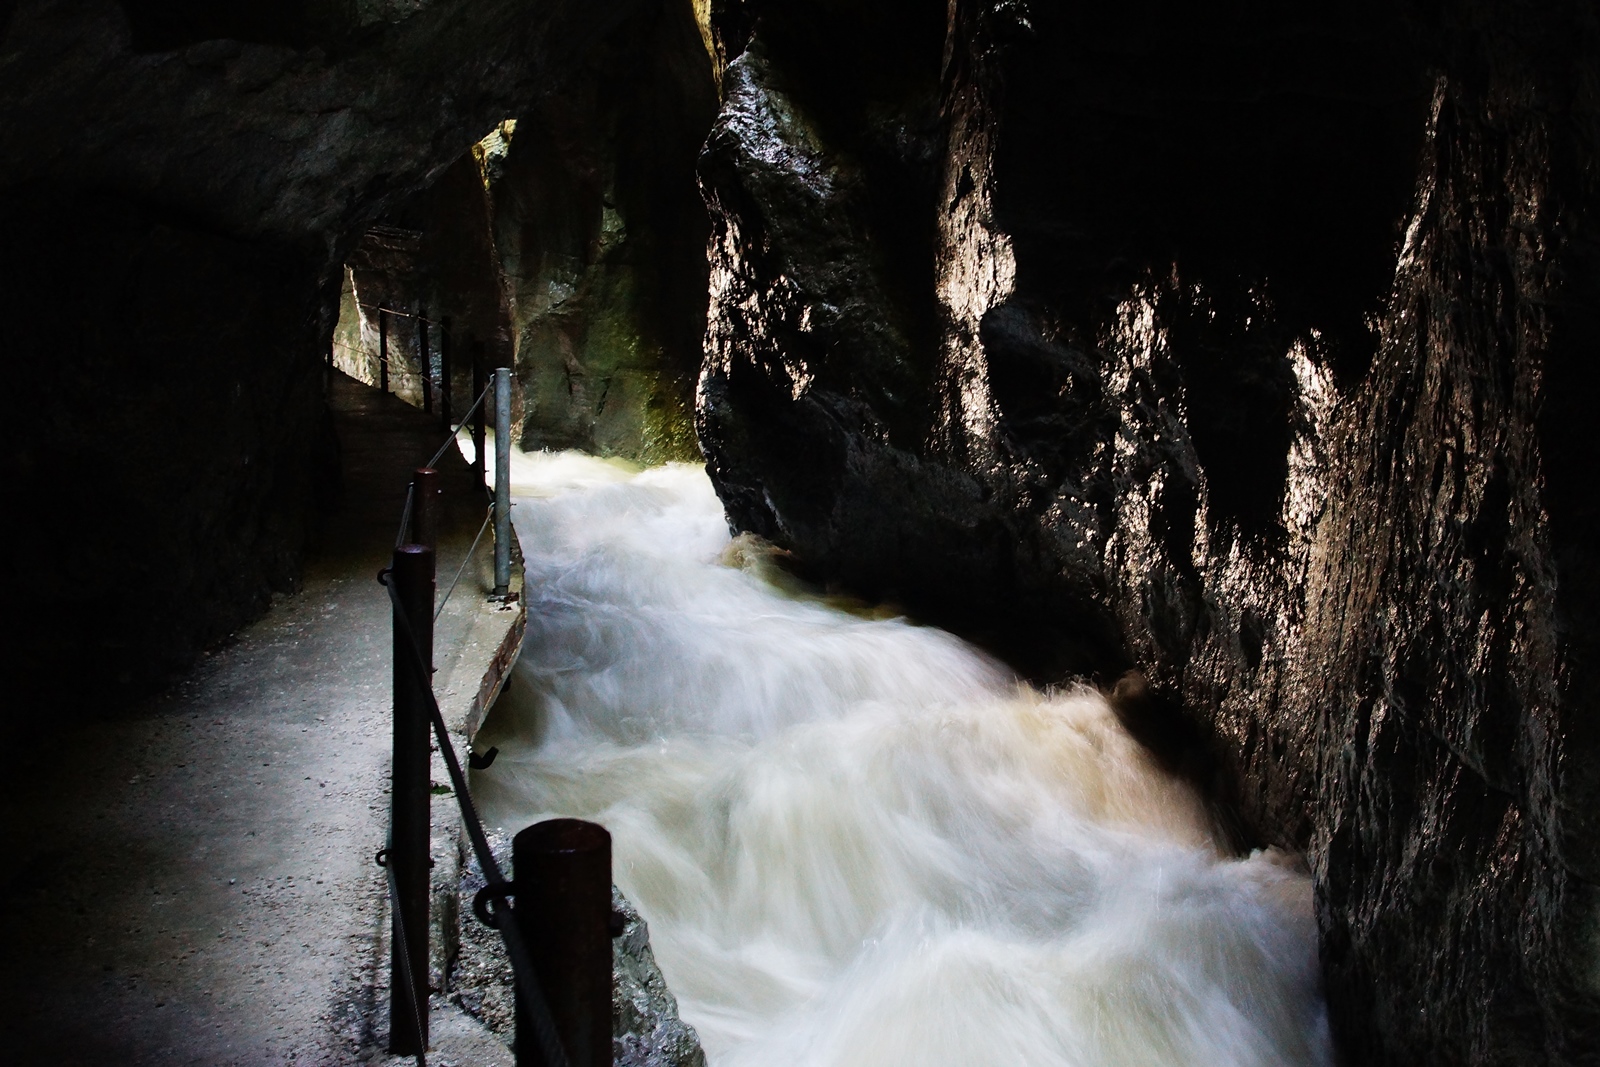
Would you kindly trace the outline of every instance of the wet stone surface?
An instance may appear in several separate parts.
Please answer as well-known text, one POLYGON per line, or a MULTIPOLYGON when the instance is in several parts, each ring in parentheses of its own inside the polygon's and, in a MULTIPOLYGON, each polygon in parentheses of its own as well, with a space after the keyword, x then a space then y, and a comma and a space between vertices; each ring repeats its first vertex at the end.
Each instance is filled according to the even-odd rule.
POLYGON ((765 4, 748 46, 724 77, 725 103, 699 165, 713 224, 710 316, 696 417, 710 472, 734 528, 772 540, 808 575, 911 610, 989 646, 1037 682, 1087 676, 1105 685, 1138 667, 1140 696, 1118 705, 1136 735, 1213 797, 1238 842, 1304 850, 1314 875, 1331 1022, 1354 1062, 1591 1063, 1600 1033, 1600 773, 1596 527, 1592 417, 1600 196, 1592 179, 1600 122, 1593 82, 1600 27, 1590 6, 1468 3, 1481 37, 1418 7, 1353 3, 1294 24, 1294 43, 1262 47, 1287 26, 1264 9, 1202 16, 1150 2, 1099 9, 957 0, 930 46, 910 2, 841 15, 809 0, 765 4), (917 248, 895 226, 903 211, 936 236, 917 248), (819 64, 815 25, 843 44, 819 64))

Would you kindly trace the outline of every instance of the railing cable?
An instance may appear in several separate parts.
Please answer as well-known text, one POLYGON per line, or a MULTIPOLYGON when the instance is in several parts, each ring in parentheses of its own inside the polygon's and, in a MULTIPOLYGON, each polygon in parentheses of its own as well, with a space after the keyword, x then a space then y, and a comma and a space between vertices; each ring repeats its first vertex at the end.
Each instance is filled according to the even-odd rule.
POLYGON ((391 934, 392 949, 398 954, 413 1026, 413 1033, 417 1050, 414 1054, 418 1067, 427 1067, 426 1054, 427 1043, 423 1036, 421 1026, 422 1015, 417 1001, 415 980, 407 939, 403 932, 407 929, 398 886, 392 866, 392 825, 387 846, 380 855, 381 865, 384 869, 395 919, 391 934))
POLYGON ((414 480, 408 484, 406 497, 394 547, 397 549, 407 541, 415 497, 416 485, 414 480))
POLYGON ((421 652, 397 588, 385 572, 379 575, 392 603, 402 639, 400 643, 408 652, 402 656, 426 697, 426 706, 430 715, 439 750, 445 762, 467 834, 487 884, 486 888, 496 898, 514 897, 511 903, 490 913, 498 919, 490 924, 500 932, 507 950, 524 1009, 532 1023, 546 1067, 571 1067, 515 920, 516 903, 514 885, 505 878, 489 846, 432 687, 432 673, 421 652))
POLYGON ((456 587, 466 567, 471 560, 479 544, 493 517, 493 506, 491 505, 486 514, 485 518, 466 555, 463 559, 448 588, 439 602, 434 614, 436 621, 442 612, 446 603, 456 587))
POLYGON ((388 373, 391 378, 408 378, 424 381, 437 388, 440 383, 429 374, 406 369, 394 358, 385 358, 375 354, 368 349, 351 346, 335 340, 331 345, 371 361, 375 365, 387 365, 389 369, 388 373))
POLYGON ((453 444, 457 444, 457 436, 468 424, 488 395, 490 388, 486 387, 479 395, 437 451, 425 466, 433 468, 453 444))
POLYGON ((403 319, 419 320, 429 325, 444 326, 443 320, 424 316, 414 312, 407 312, 381 304, 376 304, 357 301, 358 306, 368 311, 380 311, 387 315, 403 319))

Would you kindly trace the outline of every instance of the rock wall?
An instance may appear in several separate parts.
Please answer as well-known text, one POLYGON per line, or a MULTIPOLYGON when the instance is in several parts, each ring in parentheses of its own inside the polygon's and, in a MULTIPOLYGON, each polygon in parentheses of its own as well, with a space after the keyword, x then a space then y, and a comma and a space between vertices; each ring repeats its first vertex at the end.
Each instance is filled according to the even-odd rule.
MULTIPOLYGON (((424 192, 390 209, 349 256, 351 279, 336 343, 342 362, 370 382, 376 379, 377 302, 412 313, 424 306, 435 321, 450 314, 456 349, 453 398, 471 396, 468 363, 473 338, 483 343, 486 365, 515 367, 517 439, 523 448, 574 448, 648 462, 699 459, 691 414, 705 326, 707 222, 694 175, 695 159, 718 106, 712 62, 691 2, 661 3, 624 22, 597 43, 560 93, 545 94, 500 124, 424 192), (410 233, 415 247, 397 255, 390 231, 410 233)), ((396 321, 389 347, 399 362, 395 390, 420 407, 414 321, 396 321)), ((430 331, 431 351, 437 355, 441 325, 430 331)))
POLYGON ((1205 13, 1140 2, 1094 12, 1013 1, 881 4, 783 0, 721 9, 725 102, 700 164, 713 227, 711 305, 696 418, 710 469, 733 522, 791 549, 820 574, 966 628, 1040 680, 1144 672, 1118 687, 1130 727, 1214 795, 1237 842, 1304 849, 1316 880, 1328 993, 1339 1043, 1354 1063, 1585 1063, 1600 1053, 1600 914, 1597 903, 1594 502, 1579 488, 1598 451, 1583 419, 1597 339, 1594 224, 1600 30, 1584 5, 1468 4, 1449 11, 1363 4, 1294 18, 1259 4, 1205 13))
POLYGON ((22 696, 6 713, 48 727, 62 708, 87 700, 93 710, 145 689, 266 608, 271 591, 293 587, 314 504, 336 493, 335 443, 323 407, 317 343, 320 306, 315 259, 201 230, 124 197, 101 193, 13 195, 0 206, 0 304, 12 401, 3 440, 19 475, 8 498, 11 637, 5 658, 22 696))
POLYGON ((717 109, 712 67, 689 1, 683 0, 623 26, 587 59, 587 76, 570 93, 545 97, 516 117, 489 172, 494 238, 509 310, 515 365, 523 402, 519 438, 523 448, 571 448, 653 462, 699 458, 692 425, 693 392, 704 330, 706 220, 694 178, 694 160, 717 109))

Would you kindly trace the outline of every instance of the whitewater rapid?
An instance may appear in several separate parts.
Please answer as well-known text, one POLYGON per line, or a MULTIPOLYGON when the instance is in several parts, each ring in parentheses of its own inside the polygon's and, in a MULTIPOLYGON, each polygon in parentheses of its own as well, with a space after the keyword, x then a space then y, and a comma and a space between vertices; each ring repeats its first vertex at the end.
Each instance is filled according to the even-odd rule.
POLYGON ((749 538, 732 539, 704 471, 679 465, 639 472, 577 454, 517 456, 515 524, 526 557, 528 630, 524 654, 483 735, 502 750, 491 772, 476 775, 473 788, 489 820, 511 831, 554 814, 594 819, 613 833, 615 879, 647 919, 657 960, 715 1067, 918 1067, 1324 1065, 1332 1062, 1317 965, 1309 880, 1288 858, 1269 852, 1233 859, 1218 852, 1197 798, 1153 767, 1093 690, 1042 693, 1023 686, 1001 665, 948 633, 808 594, 774 565, 771 550, 749 538))

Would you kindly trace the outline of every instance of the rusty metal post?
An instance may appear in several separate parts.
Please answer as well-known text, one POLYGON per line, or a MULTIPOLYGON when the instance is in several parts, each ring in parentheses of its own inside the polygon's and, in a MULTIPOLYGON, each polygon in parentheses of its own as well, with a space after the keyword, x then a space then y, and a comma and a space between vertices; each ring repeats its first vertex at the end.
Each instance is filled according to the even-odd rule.
POLYGON ((427 311, 426 304, 418 303, 416 316, 418 356, 422 381, 423 409, 425 413, 433 413, 433 392, 434 382, 429 347, 427 311))
POLYGON ((386 309, 380 305, 378 309, 379 344, 379 367, 380 389, 387 394, 389 387, 389 367, 387 318, 386 309))
MULTIPOLYGON (((487 489, 486 432, 487 403, 479 403, 474 416, 472 430, 475 460, 474 467, 479 485, 487 489)), ((485 377, 485 346, 483 342, 475 339, 471 341, 473 398, 481 397, 486 386, 485 377)))
POLYGON ((391 1020, 389 1049, 408 1056, 425 1050, 428 1038, 430 839, 431 816, 430 727, 427 691, 407 657, 398 610, 404 611, 423 661, 431 670, 435 587, 435 556, 425 545, 407 544, 395 548, 390 580, 395 583, 399 603, 394 626, 394 700, 391 837, 386 860, 395 880, 399 905, 391 921, 391 1020), (420 1035, 423 1049, 415 1047, 420 1035))
POLYGON ((494 556, 494 595, 503 597, 509 593, 511 566, 510 543, 511 537, 510 498, 511 418, 511 389, 510 368, 500 367, 495 370, 496 465, 494 511, 495 549, 494 556))
POLYGON ((446 430, 450 429, 452 415, 451 350, 451 334, 452 320, 450 316, 442 316, 439 351, 440 365, 439 391, 441 422, 441 428, 446 430))
POLYGON ((411 542, 425 546, 437 554, 442 501, 439 475, 436 469, 423 467, 414 471, 414 491, 412 517, 411 542))
MULTIPOLYGON (((611 836, 603 827, 578 819, 547 820, 520 831, 513 840, 514 905, 512 909, 571 1067, 610 1067, 613 1061, 612 940, 610 926, 612 910, 611 836)), ((539 1063, 534 1029, 519 995, 516 1020, 516 1062, 520 1065, 539 1063)))

